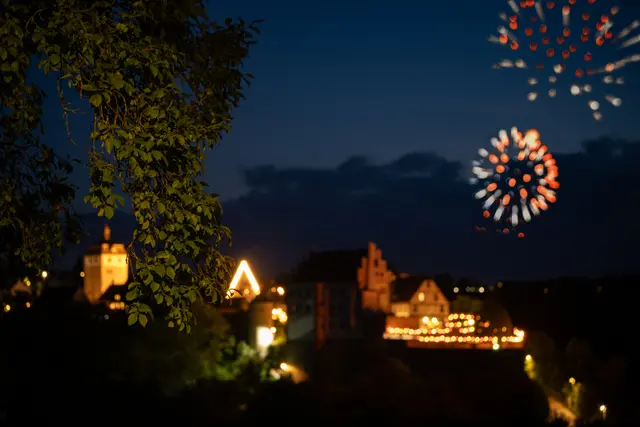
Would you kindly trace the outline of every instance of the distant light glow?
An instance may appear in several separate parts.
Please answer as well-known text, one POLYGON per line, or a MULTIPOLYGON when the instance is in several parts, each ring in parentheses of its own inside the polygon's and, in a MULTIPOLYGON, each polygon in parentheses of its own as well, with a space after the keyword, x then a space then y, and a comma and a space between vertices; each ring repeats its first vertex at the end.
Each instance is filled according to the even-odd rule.
POLYGON ((260 295, 260 287, 248 264, 246 260, 242 260, 239 264, 235 274, 229 286, 229 290, 236 290, 239 282, 243 275, 246 277, 250 284, 252 290, 255 295, 260 295))
POLYGON ((257 341, 257 346, 261 349, 265 349, 273 343, 274 339, 274 335, 270 328, 266 327, 256 327, 257 341))

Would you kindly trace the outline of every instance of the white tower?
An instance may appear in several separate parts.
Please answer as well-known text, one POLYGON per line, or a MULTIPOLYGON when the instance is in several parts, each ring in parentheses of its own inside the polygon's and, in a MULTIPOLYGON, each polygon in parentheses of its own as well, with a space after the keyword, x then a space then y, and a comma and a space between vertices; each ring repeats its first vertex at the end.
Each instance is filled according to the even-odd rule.
POLYGON ((103 239, 100 244, 89 248, 88 252, 84 257, 84 283, 83 287, 85 295, 88 301, 93 304, 97 303, 111 285, 120 286, 127 284, 129 271, 128 260, 126 249, 123 244, 111 242, 111 228, 105 223, 103 239))

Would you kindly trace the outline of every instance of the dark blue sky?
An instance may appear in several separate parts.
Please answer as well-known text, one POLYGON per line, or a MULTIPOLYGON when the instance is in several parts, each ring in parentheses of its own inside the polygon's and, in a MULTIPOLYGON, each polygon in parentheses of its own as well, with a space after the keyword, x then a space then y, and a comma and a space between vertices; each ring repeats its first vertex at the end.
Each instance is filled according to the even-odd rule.
MULTIPOLYGON (((623 70, 627 83, 615 92, 625 102, 620 109, 607 108, 602 122, 593 121, 585 99, 568 96, 568 85, 558 87, 558 98, 551 100, 544 96, 534 103, 526 101, 528 72, 490 69, 502 58, 515 58, 510 51, 486 41, 501 23, 497 13, 506 10, 505 1, 345 1, 236 0, 209 4, 212 18, 264 19, 261 38, 245 68, 257 77, 235 117, 234 128, 207 161, 207 180, 225 200, 225 218, 234 232, 233 255, 248 258, 266 278, 289 268, 309 250, 362 247, 369 240, 377 241, 393 263, 409 273, 468 275, 486 279, 638 272, 640 227, 621 220, 637 210, 639 146, 615 140, 640 141, 640 62, 623 70), (537 128, 558 161, 562 186, 556 206, 532 224, 525 240, 513 239, 473 231, 482 222, 480 205, 472 198, 472 189, 450 170, 466 175, 478 148, 488 146, 490 137, 515 125, 522 129, 537 128), (582 151, 583 142, 605 136, 612 137, 582 151), (354 155, 368 157, 372 164, 358 160, 339 167, 354 155)), ((63 150, 69 150, 56 98, 47 100, 47 140, 63 150)), ((87 117, 75 119, 72 129, 80 145, 70 151, 84 160, 82 141, 90 124, 87 117)), ((113 221, 115 238, 130 239, 133 223, 122 216, 113 221)), ((640 2, 627 0, 634 10, 623 8, 620 17, 627 22, 640 14, 640 2)), ((79 200, 86 193, 87 173, 81 169, 74 180, 81 185, 79 200)), ((94 219, 89 230, 99 234, 102 220, 94 219)), ((79 246, 68 259, 82 254, 79 246)))
MULTIPOLYGON (((236 115, 233 131, 207 161, 207 177, 215 190, 227 199, 236 197, 245 190, 240 169, 261 164, 316 167, 334 166, 353 155, 365 155, 383 163, 412 151, 433 151, 452 160, 469 161, 497 130, 515 125, 524 128, 534 127, 540 130, 544 141, 556 153, 577 151, 582 141, 603 134, 638 139, 640 130, 632 118, 640 116, 640 65, 629 67, 623 107, 599 122, 592 120, 584 99, 571 98, 566 92, 554 100, 542 98, 534 103, 526 101, 528 73, 514 70, 493 71, 490 66, 500 59, 510 57, 510 51, 487 42, 487 36, 494 33, 500 22, 497 13, 507 9, 503 0, 487 1, 354 1, 235 0, 210 2, 211 18, 241 17, 246 20, 264 19, 260 40, 245 68, 257 77, 236 115)), ((55 141, 56 146, 66 144, 54 91, 47 106, 48 141, 55 141)), ((88 119, 74 118, 74 127, 78 140, 82 141, 88 127, 88 119)), ((632 16, 627 9, 620 12, 626 20, 632 16)), ((73 151, 84 159, 83 147, 73 151)))

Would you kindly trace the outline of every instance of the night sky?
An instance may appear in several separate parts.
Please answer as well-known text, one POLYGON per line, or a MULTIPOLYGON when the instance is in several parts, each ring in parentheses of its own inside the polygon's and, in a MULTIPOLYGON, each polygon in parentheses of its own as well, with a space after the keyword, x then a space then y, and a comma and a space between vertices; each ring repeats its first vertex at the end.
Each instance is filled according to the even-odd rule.
MULTIPOLYGON (((570 97, 566 88, 553 101, 543 96, 533 103, 526 101, 528 72, 520 70, 491 70, 491 65, 504 58, 515 58, 508 49, 488 43, 487 38, 500 24, 498 13, 507 9, 502 1, 326 1, 236 0, 209 4, 212 18, 241 17, 246 20, 263 19, 262 34, 245 68, 257 77, 235 117, 233 130, 207 161, 207 181, 224 199, 226 217, 236 236, 233 253, 247 257, 268 276, 288 268, 308 250, 363 246, 370 239, 376 239, 394 263, 411 272, 433 274, 447 271, 484 278, 525 277, 634 271, 633 261, 640 252, 636 247, 622 247, 639 236, 637 228, 625 229, 623 238, 611 238, 616 219, 635 214, 618 212, 635 209, 638 192, 634 162, 640 160, 637 147, 620 148, 620 140, 640 141, 640 62, 625 69, 627 84, 614 93, 624 98, 622 109, 606 108, 603 122, 592 120, 585 98, 570 97), (522 241, 473 232, 473 226, 481 224, 481 211, 464 182, 477 149, 487 145, 498 130, 515 126, 525 129, 535 127, 559 161, 561 182, 568 180, 559 193, 559 202, 522 241), (610 137, 601 147, 619 146, 615 152, 603 147, 588 154, 581 152, 584 141, 610 137), (634 153, 601 161, 602 152, 634 153), (610 211, 612 189, 624 199, 610 211), (368 183, 366 190, 354 184, 342 175, 368 183), (350 169, 335 169, 354 157, 368 158, 349 161, 350 169), (416 167, 431 170, 416 178, 416 167), (523 259, 535 254, 536 266, 523 259), (411 173, 405 176, 397 170, 409 167, 411 173), (390 178, 391 170, 405 178, 390 178), (602 187, 603 200, 593 187, 602 187)), ((47 142, 84 160, 82 140, 88 135, 89 117, 73 119, 72 130, 80 146, 69 147, 53 87, 46 87, 51 94, 46 106, 47 142)), ((79 201, 87 188, 86 171, 80 170, 73 180, 81 186, 79 201)), ((621 11, 624 22, 640 14, 638 4, 621 11)))

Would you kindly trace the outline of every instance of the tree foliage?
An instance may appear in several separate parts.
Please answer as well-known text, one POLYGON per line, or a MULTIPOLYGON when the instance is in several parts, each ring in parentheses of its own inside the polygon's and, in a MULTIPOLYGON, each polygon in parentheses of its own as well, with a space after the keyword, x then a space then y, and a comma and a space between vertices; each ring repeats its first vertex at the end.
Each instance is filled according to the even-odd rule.
POLYGON ((221 223, 221 208, 217 195, 209 192, 202 180, 203 164, 207 154, 230 129, 233 109, 237 106, 251 77, 241 70, 257 32, 256 25, 227 19, 222 25, 208 19, 202 0, 139 0, 135 1, 65 0, 0 0, 0 70, 2 105, 0 128, 2 149, 15 156, 1 162, 0 228, 17 230, 12 249, 24 265, 37 269, 49 264, 52 248, 60 246, 64 235, 58 210, 70 214, 74 190, 57 171, 69 172, 70 164, 55 159, 51 150, 40 143, 38 130, 42 125, 43 90, 27 81, 27 71, 34 63, 40 73, 55 78, 66 121, 82 108, 89 108, 93 127, 87 146, 91 181, 90 193, 83 199, 109 219, 125 200, 115 189, 120 188, 130 199, 138 226, 128 247, 134 278, 128 293, 129 323, 145 325, 152 316, 151 302, 166 308, 169 325, 189 330, 194 319, 190 304, 205 297, 217 300, 224 298, 234 262, 220 253, 220 244, 230 237, 230 230, 221 223), (40 152, 40 164, 31 157, 18 158, 29 149, 40 152), (72 90, 82 99, 76 106, 67 101, 72 90), (34 178, 34 189, 24 184, 34 178), (14 205, 16 212, 4 208, 14 205))

